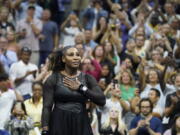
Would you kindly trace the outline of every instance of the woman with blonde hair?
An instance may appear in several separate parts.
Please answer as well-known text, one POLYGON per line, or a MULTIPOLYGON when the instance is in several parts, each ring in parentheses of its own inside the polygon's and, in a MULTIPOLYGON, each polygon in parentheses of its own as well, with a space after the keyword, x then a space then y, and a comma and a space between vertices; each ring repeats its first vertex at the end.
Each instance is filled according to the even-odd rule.
POLYGON ((121 85, 119 85, 121 92, 121 98, 125 100, 130 101, 137 93, 138 95, 138 90, 135 85, 135 81, 132 74, 130 70, 124 70, 120 73, 119 78, 119 84, 121 85))
POLYGON ((125 135, 127 134, 126 129, 126 127, 122 119, 122 116, 120 110, 117 108, 111 108, 109 112, 108 118, 107 119, 105 123, 101 126, 100 127, 99 132, 103 135, 125 135))

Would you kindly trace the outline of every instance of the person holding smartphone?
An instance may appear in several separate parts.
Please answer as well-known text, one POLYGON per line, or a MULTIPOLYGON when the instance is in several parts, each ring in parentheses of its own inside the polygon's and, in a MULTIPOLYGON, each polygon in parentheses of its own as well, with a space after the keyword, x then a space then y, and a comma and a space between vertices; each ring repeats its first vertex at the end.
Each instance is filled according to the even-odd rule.
POLYGON ((113 81, 109 84, 104 92, 104 93, 106 96, 107 97, 110 95, 110 97, 111 98, 107 98, 106 99, 106 103, 104 107, 103 108, 99 108, 99 110, 101 113, 101 118, 100 122, 101 121, 100 123, 103 125, 104 124, 106 120, 109 115, 109 113, 108 113, 110 109, 114 107, 118 109, 120 112, 121 114, 123 111, 127 111, 125 112, 129 111, 130 107, 129 109, 129 102, 122 99, 121 94, 122 94, 120 88, 119 90, 119 85, 118 81, 113 79, 113 81), (108 94, 109 94, 108 96, 106 95, 108 94))
POLYGON ((102 63, 101 66, 102 70, 101 68, 101 74, 98 84, 101 88, 103 91, 104 91, 111 82, 113 77, 113 73, 110 69, 110 65, 109 67, 108 63, 102 63))

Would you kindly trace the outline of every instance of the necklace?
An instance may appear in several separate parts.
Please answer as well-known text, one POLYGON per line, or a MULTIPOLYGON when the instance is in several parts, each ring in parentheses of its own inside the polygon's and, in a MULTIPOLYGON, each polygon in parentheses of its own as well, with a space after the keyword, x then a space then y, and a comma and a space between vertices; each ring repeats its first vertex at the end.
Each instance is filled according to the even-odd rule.
POLYGON ((63 71, 60 73, 70 79, 78 78, 76 77, 79 76, 80 72, 81 71, 76 71, 78 72, 74 75, 69 75, 64 71, 63 71))

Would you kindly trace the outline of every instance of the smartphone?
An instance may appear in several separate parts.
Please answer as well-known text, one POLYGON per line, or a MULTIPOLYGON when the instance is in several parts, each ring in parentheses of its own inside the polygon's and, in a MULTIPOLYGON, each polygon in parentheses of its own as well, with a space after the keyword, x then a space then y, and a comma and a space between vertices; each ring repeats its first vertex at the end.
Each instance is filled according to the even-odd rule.
POLYGON ((113 79, 113 86, 115 89, 118 84, 118 80, 117 79, 113 79))
POLYGON ((105 78, 102 78, 99 80, 105 82, 105 78))

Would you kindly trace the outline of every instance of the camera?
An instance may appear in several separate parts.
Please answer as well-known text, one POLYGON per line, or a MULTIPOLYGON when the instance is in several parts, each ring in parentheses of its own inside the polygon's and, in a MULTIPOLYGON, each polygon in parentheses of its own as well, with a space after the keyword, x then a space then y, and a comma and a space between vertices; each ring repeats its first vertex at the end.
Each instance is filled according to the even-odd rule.
POLYGON ((113 84, 118 84, 118 80, 117 79, 113 79, 113 84))

